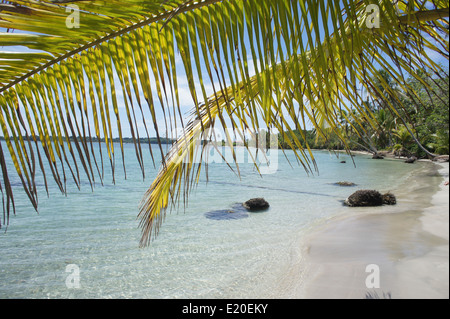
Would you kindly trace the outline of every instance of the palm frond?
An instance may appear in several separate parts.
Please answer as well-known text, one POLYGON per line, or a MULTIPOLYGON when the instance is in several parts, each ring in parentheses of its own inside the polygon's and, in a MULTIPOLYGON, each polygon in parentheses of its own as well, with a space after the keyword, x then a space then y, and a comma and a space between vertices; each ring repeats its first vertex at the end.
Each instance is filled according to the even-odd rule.
MULTIPOLYGON (((421 63, 421 55, 406 54, 402 56, 391 50, 403 40, 398 37, 407 36, 409 31, 398 30, 394 33, 388 24, 377 30, 370 30, 366 28, 354 29, 346 33, 329 35, 323 43, 306 44, 299 54, 292 53, 273 66, 269 47, 266 55, 252 46, 253 61, 269 60, 256 75, 228 88, 219 95, 215 94, 200 109, 201 118, 196 114, 188 125, 187 131, 176 143, 166 158, 166 164, 162 169, 142 201, 140 217, 143 234, 141 245, 149 244, 153 232, 157 232, 164 218, 166 209, 183 198, 188 198, 191 183, 185 182, 189 175, 194 182, 198 181, 202 163, 194 160, 196 153, 200 159, 208 155, 208 145, 199 143, 203 131, 217 123, 223 123, 221 116, 231 120, 231 127, 242 136, 247 128, 256 135, 259 125, 274 129, 282 134, 288 135, 286 140, 295 143, 292 147, 304 168, 308 171, 316 168, 313 157, 306 140, 300 141, 293 132, 293 128, 302 132, 306 127, 305 118, 313 123, 320 134, 327 129, 339 135, 346 146, 346 142, 338 128, 338 116, 356 109, 360 116, 354 119, 354 125, 364 132, 364 125, 375 126, 376 120, 369 110, 364 108, 363 98, 360 94, 357 85, 363 85, 366 90, 373 89, 373 75, 384 87, 384 99, 392 110, 398 114, 397 104, 390 99, 398 97, 378 74, 370 58, 376 59, 382 70, 388 70, 397 84, 409 90, 405 85, 404 76, 400 70, 414 63, 421 63), (389 53, 398 63, 397 68, 385 59, 379 52, 389 53), (352 48, 350 56, 344 46, 352 48), (360 38, 354 40, 356 32, 360 38), (374 43, 374 37, 381 38, 374 43), (374 52, 378 56, 371 57, 374 52)), ((282 21, 292 16, 286 7, 284 12, 278 6, 276 11, 271 12, 271 17, 280 12, 289 13, 287 17, 278 17, 282 21)), ((274 30, 283 30, 274 17, 271 23, 274 30)), ((406 16, 399 16, 400 28, 407 21, 406 16)), ((314 27, 307 32, 314 33, 314 27)), ((227 145, 233 152, 233 145, 227 145)), ((245 72, 245 65, 240 68, 245 72)), ((297 47, 301 45, 298 38, 297 47)), ((289 43, 282 43, 288 47, 289 43)), ((292 33, 285 32, 293 37, 292 33)))
MULTIPOLYGON (((103 155, 99 160, 93 138, 104 138, 112 171, 116 170, 113 138, 118 135, 121 141, 120 150, 123 154, 122 137, 123 127, 127 124, 135 145, 136 157, 144 175, 144 165, 137 120, 141 116, 148 137, 146 119, 151 121, 158 138, 164 130, 181 125, 184 132, 167 155, 160 149, 163 162, 159 173, 142 202, 140 215, 143 234, 141 245, 147 245, 161 223, 167 208, 188 196, 191 187, 198 179, 203 165, 192 160, 196 156, 205 157, 205 146, 197 147, 198 138, 212 127, 231 128, 241 136, 246 130, 256 134, 261 127, 279 131, 297 148, 296 157, 308 172, 317 169, 312 152, 292 133, 296 129, 302 131, 311 125, 321 134, 326 130, 332 130, 346 143, 338 127, 342 113, 360 115, 353 124, 363 135, 365 126, 375 124, 376 119, 365 105, 367 97, 361 92, 371 92, 371 99, 384 101, 384 106, 400 116, 402 112, 398 97, 379 71, 387 72, 398 87, 412 96, 417 96, 406 80, 407 76, 415 76, 415 69, 427 68, 438 74, 442 68, 429 54, 434 53, 448 60, 448 1, 434 1, 431 8, 426 1, 398 1, 395 6, 389 1, 379 2, 380 27, 370 29, 366 23, 368 1, 216 0, 201 0, 27 1, 23 0, 0 3, 0 28, 23 31, 0 33, 0 46, 23 46, 29 49, 21 52, 0 52, 0 122, 8 151, 30 201, 37 207, 35 172, 38 167, 45 172, 43 162, 47 159, 50 174, 65 193, 64 176, 67 167, 76 184, 81 185, 80 171, 84 173, 93 186, 98 178, 103 183, 103 155), (185 73, 193 102, 192 117, 186 124, 181 110, 178 77, 185 73), (80 15, 80 28, 67 29, 67 4, 80 15), (160 127, 157 112, 163 112, 165 127, 160 127), (120 114, 119 107, 126 107, 126 121, 120 114), (124 94, 124 105, 119 105, 118 94, 124 94), (183 67, 176 64, 178 51, 183 67)), ((0 148, 3 183, 8 214, 13 199, 3 154, 0 148)), ((228 146, 234 152, 230 140, 228 146)))

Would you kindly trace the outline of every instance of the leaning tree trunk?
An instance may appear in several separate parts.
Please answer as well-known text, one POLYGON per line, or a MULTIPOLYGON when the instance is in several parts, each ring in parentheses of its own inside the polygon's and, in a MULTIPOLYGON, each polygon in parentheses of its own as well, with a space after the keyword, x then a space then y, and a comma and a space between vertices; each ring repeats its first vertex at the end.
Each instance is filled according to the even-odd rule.
MULTIPOLYGON (((413 132, 410 130, 409 125, 408 125, 403 117, 400 117, 400 119, 403 124, 407 130, 414 141, 419 147, 421 149, 427 154, 430 159, 433 159, 439 155, 437 155, 432 153, 425 148, 420 142, 413 132)), ((396 105, 397 104, 395 101, 391 101, 393 102, 392 104, 397 114, 399 114, 398 109, 396 105)))

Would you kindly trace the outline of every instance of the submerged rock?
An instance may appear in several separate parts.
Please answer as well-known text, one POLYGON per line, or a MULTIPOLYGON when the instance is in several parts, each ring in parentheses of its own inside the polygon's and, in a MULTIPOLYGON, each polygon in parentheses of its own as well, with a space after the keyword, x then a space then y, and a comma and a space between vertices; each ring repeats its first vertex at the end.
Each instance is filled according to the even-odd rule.
POLYGON ((336 184, 334 185, 349 187, 358 185, 352 182, 344 181, 341 182, 334 183, 336 184))
POLYGON ((209 219, 216 220, 230 220, 243 219, 249 217, 249 215, 246 209, 244 209, 241 203, 237 203, 233 204, 231 209, 226 209, 213 211, 205 213, 205 217, 209 219))
POLYGON ((383 195, 379 192, 375 190, 359 190, 348 197, 345 201, 345 205, 352 207, 361 207, 378 206, 382 206, 383 204, 390 205, 396 205, 396 199, 393 194, 387 193, 383 195))
POLYGON ((243 207, 250 211, 260 211, 268 209, 270 206, 268 202, 263 198, 253 198, 243 203, 243 207))
POLYGON ((205 217, 209 219, 216 220, 230 220, 241 219, 249 217, 248 213, 240 211, 236 211, 228 209, 223 209, 225 210, 218 210, 205 213, 205 217))

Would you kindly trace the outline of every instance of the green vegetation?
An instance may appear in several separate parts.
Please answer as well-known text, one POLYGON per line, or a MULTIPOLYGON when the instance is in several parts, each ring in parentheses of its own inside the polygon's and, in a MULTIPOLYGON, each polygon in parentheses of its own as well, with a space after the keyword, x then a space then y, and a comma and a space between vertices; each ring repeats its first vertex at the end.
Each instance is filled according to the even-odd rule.
MULTIPOLYGON (((417 94, 416 98, 396 88, 387 72, 380 71, 398 96, 397 114, 374 101, 367 103, 376 120, 374 127, 367 127, 363 130, 357 129, 352 117, 357 116, 356 112, 349 115, 345 111, 341 114, 340 131, 347 141, 348 148, 352 150, 363 150, 372 152, 385 151, 391 152, 397 156, 406 156, 427 157, 427 153, 421 148, 438 155, 449 154, 449 77, 448 72, 442 72, 435 74, 421 70, 417 72, 418 78, 411 77, 406 80, 417 94)), ((327 131, 322 135, 315 130, 303 131, 303 138, 299 131, 295 131, 296 137, 302 141, 302 147, 308 146, 313 149, 323 149, 344 150, 345 146, 336 132, 327 131)), ((281 147, 287 149, 292 147, 280 133, 279 142, 281 147)))

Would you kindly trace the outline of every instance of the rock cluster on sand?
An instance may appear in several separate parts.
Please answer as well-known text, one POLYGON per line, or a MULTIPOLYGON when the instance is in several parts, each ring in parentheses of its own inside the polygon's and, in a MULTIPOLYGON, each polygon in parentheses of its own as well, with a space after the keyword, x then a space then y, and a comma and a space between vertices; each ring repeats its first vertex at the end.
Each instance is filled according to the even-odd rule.
POLYGON ((433 159, 433 161, 435 161, 439 163, 442 163, 449 162, 449 155, 440 155, 442 156, 438 156, 433 159))
POLYGON ((270 206, 268 202, 263 198, 253 198, 243 203, 244 208, 245 208, 250 211, 260 211, 268 209, 270 206))
POLYGON ((395 205, 397 201, 396 202, 396 197, 394 195, 390 193, 382 194, 383 204, 388 205, 395 205))
POLYGON ((417 158, 413 156, 414 157, 409 157, 409 158, 405 160, 405 163, 413 164, 414 163, 417 161, 417 158))
POLYGON ((396 199, 394 195, 389 193, 383 195, 379 192, 375 190, 359 190, 348 197, 344 202, 347 206, 354 207, 378 206, 382 206, 383 204, 390 205, 396 205, 396 199))

